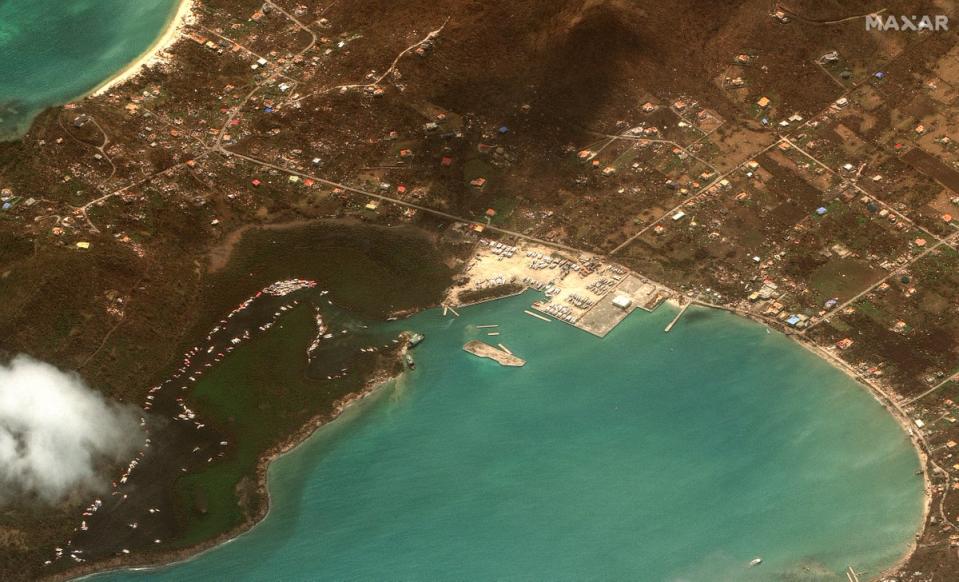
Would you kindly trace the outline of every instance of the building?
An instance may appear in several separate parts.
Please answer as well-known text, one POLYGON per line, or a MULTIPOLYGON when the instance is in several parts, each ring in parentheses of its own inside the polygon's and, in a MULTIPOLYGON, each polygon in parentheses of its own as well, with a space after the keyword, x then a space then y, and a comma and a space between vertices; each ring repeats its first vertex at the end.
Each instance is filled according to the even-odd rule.
POLYGON ((631 306, 632 302, 631 298, 625 295, 617 295, 612 301, 613 305, 622 309, 626 310, 631 306))

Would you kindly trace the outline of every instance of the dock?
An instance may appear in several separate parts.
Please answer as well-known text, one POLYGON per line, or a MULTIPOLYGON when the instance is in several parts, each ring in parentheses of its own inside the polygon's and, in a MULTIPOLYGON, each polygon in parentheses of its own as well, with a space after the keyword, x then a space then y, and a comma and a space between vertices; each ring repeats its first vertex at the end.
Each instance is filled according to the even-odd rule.
POLYGON ((493 324, 489 325, 476 325, 477 329, 495 328, 500 326, 497 324, 493 324))
POLYGON ((598 337, 604 337, 630 314, 637 309, 650 312, 656 309, 669 294, 667 290, 635 274, 629 274, 616 286, 594 304, 574 325, 579 328, 598 337), (612 299, 617 297, 626 297, 629 301, 625 307, 615 305, 612 299))
POLYGON ((546 322, 551 322, 552 320, 546 317, 528 310, 524 310, 524 313, 533 317, 537 318, 546 322))
POLYGON ((852 566, 848 566, 846 573, 847 578, 849 582, 860 582, 858 575, 852 566))
POLYGON ((693 302, 687 302, 680 310, 679 312, 667 326, 665 327, 664 332, 669 333, 674 326, 680 319, 692 303, 693 302))

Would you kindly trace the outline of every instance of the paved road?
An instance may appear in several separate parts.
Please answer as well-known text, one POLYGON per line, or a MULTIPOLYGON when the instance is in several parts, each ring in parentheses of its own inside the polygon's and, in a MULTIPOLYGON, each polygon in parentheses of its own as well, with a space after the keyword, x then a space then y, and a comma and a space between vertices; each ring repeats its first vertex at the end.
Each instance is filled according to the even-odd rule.
POLYGON ((664 213, 658 218, 644 227, 625 241, 609 252, 610 256, 614 255, 666 218, 681 209, 688 203, 699 197, 722 180, 737 171, 745 164, 749 161, 761 155, 776 146, 780 141, 778 140, 756 152, 752 153, 744 160, 728 171, 718 176, 708 184, 685 199, 669 210, 664 213))
POLYGON ((856 183, 850 180, 846 180, 833 169, 809 153, 787 137, 782 137, 784 141, 815 163, 832 174, 836 175, 863 195, 867 196, 873 201, 898 217, 914 228, 921 231, 935 241, 941 241, 943 239, 914 222, 914 221, 874 195, 865 190, 856 183))
POLYGON ((318 183, 374 198, 427 213, 457 222, 482 225, 484 229, 515 237, 542 245, 580 254, 588 252, 567 245, 526 235, 522 233, 494 226, 475 220, 458 216, 445 212, 385 195, 360 189, 320 177, 284 167, 252 157, 220 148, 221 152, 227 156, 237 158, 265 167, 303 178, 308 178, 318 183))
POLYGON ((951 246, 951 241, 959 236, 959 232, 957 232, 931 246, 911 259, 900 267, 892 271, 875 283, 871 285, 845 302, 837 306, 826 316, 812 323, 801 332, 803 334, 820 323, 829 321, 832 315, 839 314, 843 309, 852 304, 875 289, 890 278, 896 275, 905 273, 909 267, 941 246, 951 246))

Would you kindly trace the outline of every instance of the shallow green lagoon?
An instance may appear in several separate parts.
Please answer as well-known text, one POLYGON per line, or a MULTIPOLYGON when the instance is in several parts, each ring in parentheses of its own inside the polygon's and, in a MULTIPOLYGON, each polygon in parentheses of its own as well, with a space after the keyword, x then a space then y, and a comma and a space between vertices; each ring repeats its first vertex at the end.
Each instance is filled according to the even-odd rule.
POLYGON ((390 325, 425 332, 427 339, 415 352, 418 368, 352 409, 272 466, 269 479, 274 509, 252 532, 191 561, 156 571, 107 574, 102 580, 494 580, 842 580, 847 564, 872 575, 898 559, 918 527, 923 505, 919 461, 905 434, 866 391, 783 336, 719 311, 691 310, 669 335, 662 330, 673 314, 666 307, 653 314, 636 313, 602 341, 558 322, 546 323, 522 314, 530 295, 463 309, 461 318, 445 318, 436 310, 390 325), (501 342, 529 362, 523 369, 504 368, 461 351, 463 342, 475 338, 501 342), (475 325, 500 324, 501 337, 489 338, 475 325), (747 563, 758 555, 765 563, 751 569, 747 563))
POLYGON ((90 91, 144 53, 163 32, 175 13, 180 0, 0 0, 0 140, 15 138, 27 130, 32 119, 46 107, 65 103, 90 91))

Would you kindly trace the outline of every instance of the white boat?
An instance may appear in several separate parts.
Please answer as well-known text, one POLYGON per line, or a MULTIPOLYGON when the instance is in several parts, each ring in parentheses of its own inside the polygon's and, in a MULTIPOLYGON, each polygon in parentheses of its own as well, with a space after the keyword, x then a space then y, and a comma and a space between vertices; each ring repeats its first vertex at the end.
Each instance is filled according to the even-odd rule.
POLYGON ((757 557, 750 561, 750 565, 751 567, 756 566, 762 563, 762 561, 763 561, 761 557, 757 557))

